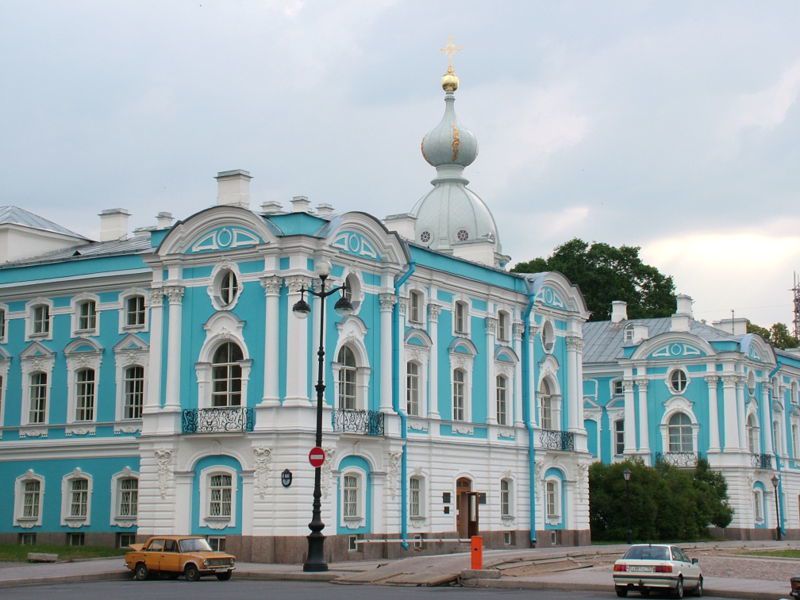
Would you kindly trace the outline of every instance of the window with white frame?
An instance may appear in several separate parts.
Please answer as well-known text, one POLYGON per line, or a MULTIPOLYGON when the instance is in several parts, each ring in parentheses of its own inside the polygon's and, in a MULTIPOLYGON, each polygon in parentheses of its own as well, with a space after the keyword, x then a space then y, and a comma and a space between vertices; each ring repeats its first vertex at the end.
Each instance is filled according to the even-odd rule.
POLYGON ((212 359, 212 391, 211 395, 212 407, 227 407, 242 406, 242 362, 244 358, 241 348, 233 342, 225 342, 217 348, 212 359))
POLYGON ((218 530, 236 526, 238 508, 237 504, 239 481, 238 472, 235 468, 223 465, 213 465, 202 469, 198 475, 198 485, 200 494, 199 503, 200 508, 199 525, 218 530))
POLYGON ((118 491, 117 492, 117 516, 121 519, 135 519, 138 514, 138 479, 134 477, 124 477, 117 480, 118 491))
POLYGON ((454 421, 462 421, 466 420, 466 370, 459 368, 453 370, 452 390, 453 418, 454 421))
POLYGON ((90 525, 93 480, 92 476, 79 468, 65 475, 62 479, 61 491, 62 495, 61 516, 61 526, 78 527, 90 525))
POLYGON ((774 444, 774 450, 776 454, 784 454, 783 443, 782 445, 783 437, 781 434, 781 428, 780 424, 781 420, 780 413, 776 414, 777 418, 773 421, 772 426, 772 432, 774 444))
POLYGON ((46 422, 48 393, 48 374, 42 371, 35 371, 29 375, 29 406, 28 423, 33 424, 41 424, 46 422))
POLYGON ((225 270, 221 277, 219 287, 219 294, 221 305, 227 307, 233 304, 239 292, 239 284, 235 273, 231 270, 225 270))
POLYGON ((615 456, 620 456, 624 454, 625 443, 624 436, 624 419, 618 419, 614 421, 614 450, 615 456))
POLYGON ((409 295, 409 322, 417 324, 422 324, 424 321, 424 297, 422 292, 417 290, 412 290, 409 295))
POLYGON ((752 413, 748 416, 746 425, 747 431, 747 437, 748 449, 751 453, 756 454, 760 452, 759 429, 756 415, 752 413))
POLYGON ((756 381, 754 371, 749 371, 747 378, 747 387, 750 394, 753 395, 755 394, 756 386, 756 381))
POLYGON ((90 368, 85 368, 77 371, 75 377, 75 384, 76 386, 75 421, 91 421, 94 419, 95 403, 95 370, 90 368))
POLYGON ((359 311, 363 295, 361 281, 356 273, 349 273, 345 278, 344 283, 345 287, 341 295, 351 302, 355 313, 359 311))
POLYGON ((97 328, 97 306, 95 300, 82 300, 76 304, 76 324, 75 328, 77 333, 89 333, 94 332, 97 328))
POLYGON ((500 500, 501 518, 506 518, 504 519, 512 518, 513 514, 512 497, 512 489, 513 483, 511 479, 507 478, 503 478, 500 482, 500 500))
POLYGON ((409 481, 409 514, 411 518, 420 518, 424 517, 423 502, 423 492, 424 486, 422 477, 417 476, 412 476, 409 481))
POLYGON ((542 429, 551 430, 553 429, 554 422, 553 417, 553 397, 549 383, 544 379, 541 384, 539 396, 540 400, 540 420, 542 429))
POLYGON ((791 382, 791 395, 790 402, 795 403, 795 404, 800 403, 800 397, 798 397, 798 385, 796 381, 791 382))
POLYGON ((50 305, 41 303, 31 306, 31 316, 30 335, 31 337, 46 336, 50 334, 50 305))
POLYGON ((544 324, 542 328, 542 341, 543 349, 548 353, 552 353, 555 347, 555 332, 551 321, 547 320, 544 324))
POLYGON ((27 479, 22 482, 22 500, 21 511, 18 517, 21 520, 39 520, 41 512, 42 490, 42 484, 40 480, 36 479, 27 479))
POLYGON ((693 443, 693 428, 689 416, 682 412, 677 412, 670 417, 668 425, 669 453, 690 453, 694 452, 693 443))
POLYGON ((500 425, 508 425, 508 378, 504 375, 498 375, 496 378, 496 400, 497 422, 500 425))
POLYGON ((633 324, 628 323, 624 328, 624 343, 631 343, 634 338, 634 328, 633 324))
POLYGON ((454 332, 457 334, 464 335, 468 334, 468 322, 469 318, 468 311, 468 304, 464 301, 456 301, 454 311, 454 332))
POLYGON ((613 387, 612 392, 614 396, 620 396, 624 394, 624 385, 622 379, 618 379, 613 381, 613 387))
POLYGON ((5 308, 0 308, 0 342, 5 342, 6 338, 6 312, 5 308))
POLYGON ((764 522, 764 500, 763 491, 757 488, 753 490, 754 519, 757 524, 760 524, 764 522))
POLYGON ((408 361, 406 369, 407 414, 411 416, 419 416, 420 412, 420 364, 415 361, 408 361))
POLYGON ((355 473, 348 473, 343 476, 342 481, 342 497, 343 517, 345 520, 352 519, 361 519, 361 476, 355 473))
POLYGON ((498 340, 503 343, 509 342, 510 338, 510 316, 508 312, 504 310, 498 311, 498 340))
POLYGON ((341 348, 338 358, 339 367, 338 378, 339 408, 345 410, 354 410, 358 407, 357 398, 357 365, 354 351, 347 344, 341 348))
POLYGON ((145 296, 141 294, 133 294, 125 298, 125 328, 133 329, 136 328, 143 328, 146 324, 146 311, 145 296))
POLYGON ((83 478, 74 478, 69 480, 69 505, 68 518, 73 519, 85 519, 88 514, 89 490, 89 483, 87 479, 83 478))
POLYGON ((675 369, 670 373, 669 380, 669 384, 670 388, 673 393, 681 394, 686 390, 688 383, 686 372, 681 369, 675 369))
POLYGON ((546 518, 551 521, 559 519, 560 513, 559 482, 555 479, 547 479, 545 485, 546 509, 546 518))
POLYGON ((144 401, 144 368, 140 365, 132 365, 125 368, 123 379, 124 392, 123 401, 123 419, 141 419, 144 401))
POLYGON ((211 473, 208 479, 208 518, 213 519, 229 519, 232 515, 232 475, 228 473, 211 473))
POLYGON ((793 455, 796 459, 800 457, 800 439, 798 439, 800 433, 797 423, 793 423, 791 427, 792 435, 792 443, 793 455))

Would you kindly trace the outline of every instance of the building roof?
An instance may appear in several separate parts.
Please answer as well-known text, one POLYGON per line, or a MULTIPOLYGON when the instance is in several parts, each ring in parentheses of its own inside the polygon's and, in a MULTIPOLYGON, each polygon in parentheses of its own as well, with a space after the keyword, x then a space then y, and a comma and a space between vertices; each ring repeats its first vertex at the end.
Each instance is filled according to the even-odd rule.
POLYGON ((17 206, 8 205, 6 206, 0 206, 0 225, 5 224, 13 224, 33 229, 51 232, 80 239, 87 239, 84 236, 74 232, 56 223, 17 206))
POLYGON ((8 268, 45 263, 58 262, 83 258, 96 258, 106 256, 127 255, 143 253, 152 249, 149 235, 139 235, 124 239, 103 242, 91 242, 52 251, 35 256, 5 263, 0 268, 8 268))
MULTIPOLYGON (((629 324, 641 325, 647 328, 649 338, 671 331, 671 317, 665 318, 655 318, 624 320, 618 323, 607 321, 588 322, 583 325, 584 348, 583 357, 585 364, 594 363, 607 363, 614 362, 623 356, 624 336, 625 326, 629 324)), ((736 336, 714 327, 690 318, 689 332, 709 342, 722 341, 739 341, 742 336, 736 336)))

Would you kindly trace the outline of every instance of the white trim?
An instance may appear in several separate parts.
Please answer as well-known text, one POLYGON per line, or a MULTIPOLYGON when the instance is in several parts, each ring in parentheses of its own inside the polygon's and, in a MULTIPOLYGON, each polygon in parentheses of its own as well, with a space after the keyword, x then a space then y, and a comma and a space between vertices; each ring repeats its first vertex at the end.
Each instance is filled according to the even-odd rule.
POLYGON ((140 477, 138 472, 132 470, 126 466, 123 470, 112 475, 111 480, 110 499, 111 497, 110 511, 110 525, 118 527, 127 528, 133 527, 137 525, 138 513, 138 509, 141 503, 138 497, 141 490, 137 488, 137 514, 132 516, 122 516, 119 514, 120 510, 121 490, 119 489, 120 481, 126 479, 134 479, 140 482, 140 477))
POLYGON ((10 363, 10 358, 6 356, 4 351, 0 350, 0 439, 2 439, 2 427, 5 421, 4 419, 7 395, 8 379, 8 371, 10 363))
POLYGON ((40 297, 29 300, 26 304, 25 311, 25 341, 42 340, 52 340, 54 326, 53 301, 47 298, 40 297), (34 311, 36 307, 45 304, 48 308, 48 329, 46 333, 34 333, 33 329, 34 319, 34 311))
POLYGON ((471 333, 471 303, 468 297, 461 295, 455 295, 453 299, 451 307, 452 323, 451 332, 454 337, 470 337, 471 333), (463 322, 464 327, 461 331, 457 327, 458 320, 457 316, 458 306, 463 304, 464 308, 463 322))
POLYGON ((199 354, 198 360, 195 364, 198 394, 198 408, 212 408, 212 362, 214 353, 221 344, 231 342, 237 344, 241 350, 244 358, 240 363, 242 369, 241 386, 241 407, 247 406, 249 378, 252 366, 252 361, 242 331, 244 324, 239 318, 227 311, 222 311, 214 314, 204 326, 206 333, 206 338, 199 354))
POLYGON ((424 522, 428 515, 427 504, 427 490, 426 479, 423 474, 414 472, 409 476, 409 489, 408 500, 409 504, 408 509, 409 519, 418 523, 424 522), (413 514, 412 509, 412 496, 411 481, 415 480, 419 481, 418 497, 418 514, 413 514))
POLYGON ((125 412, 125 373, 128 368, 134 366, 140 366, 144 369, 143 411, 148 401, 149 348, 145 342, 133 334, 129 334, 114 346, 115 364, 115 387, 116 391, 115 406, 115 418, 117 423, 115 427, 115 433, 131 433, 141 430, 141 419, 125 419, 125 412))
POLYGON ((236 527, 237 519, 238 471, 231 467, 223 465, 214 465, 202 469, 199 474, 200 509, 199 513, 199 526, 218 530, 230 527, 236 527), (211 477, 217 474, 225 474, 231 476, 231 513, 230 517, 222 516, 210 516, 209 511, 210 502, 209 491, 211 477))
POLYGON ((37 342, 32 342, 20 355, 21 368, 22 394, 20 437, 46 437, 52 396, 52 375, 55 359, 55 354, 43 345, 37 342), (30 423, 30 413, 31 400, 30 393, 30 376, 36 372, 43 372, 47 378, 44 418, 42 423, 30 423))
POLYGON ((427 321, 427 303, 428 305, 427 294, 423 288, 415 287, 410 287, 408 293, 408 323, 413 327, 417 327, 425 330, 427 321), (412 299, 414 294, 418 294, 420 299, 419 314, 421 319, 415 320, 411 317, 414 313, 413 308, 413 301, 412 299))
POLYGON ((672 417, 678 413, 683 413, 687 415, 691 423, 692 431, 692 453, 698 454, 698 437, 700 426, 698 421, 693 411, 692 404, 686 398, 679 396, 674 396, 664 403, 664 412, 660 424, 660 428, 662 439, 662 452, 666 454, 671 452, 669 442, 669 423, 672 417))
POLYGON ((680 365, 673 365, 668 370, 664 382, 670 394, 675 395, 681 395, 686 393, 691 382, 691 378, 687 369, 680 365), (674 373, 679 371, 684 374, 686 381, 684 388, 680 390, 672 386, 672 377, 674 373))
POLYGON ((550 318, 544 318, 539 328, 541 339, 541 344, 544 351, 547 355, 552 355, 556 346, 557 338, 555 328, 550 318))
POLYGON ((76 469, 62 477, 61 490, 61 526, 66 526, 72 528, 77 528, 91 525, 91 515, 93 488, 93 477, 79 468, 76 469), (81 479, 87 480, 86 516, 73 516, 70 514, 71 506, 71 482, 81 479))
POLYGON ((67 409, 66 422, 68 426, 65 435, 80 434, 94 434, 99 406, 99 397, 100 373, 102 350, 97 344, 90 340, 83 338, 79 338, 69 344, 64 351, 67 367, 67 409), (77 403, 77 384, 76 375, 78 371, 84 369, 92 369, 94 373, 94 391, 92 419, 78 421, 76 417, 77 403), (76 351, 76 349, 88 345, 94 350, 86 351, 76 351), (68 427, 73 424, 78 427, 68 427))
MULTIPOLYGON (((5 344, 8 340, 8 330, 9 326, 10 316, 8 305, 4 303, 0 303, 0 312, 2 312, 3 317, 2 330, 0 330, 0 344, 5 344)), ((2 419, 0 419, 0 424, 2 424, 2 419)))
POLYGON ((73 338, 86 337, 94 337, 99 336, 100 332, 101 308, 99 297, 95 294, 86 292, 82 292, 72 297, 70 306, 71 312, 71 330, 73 338), (94 327, 80 328, 80 308, 82 304, 88 302, 94 302, 94 327))
POLYGON ((545 501, 544 506, 545 519, 548 525, 557 525, 562 523, 562 506, 563 502, 562 495, 562 479, 553 475, 551 475, 544 478, 545 501), (554 513, 549 513, 548 484, 554 484, 554 513))
POLYGON ((346 468, 339 473, 339 512, 340 526, 349 529, 357 529, 366 526, 367 488, 367 472, 362 468, 355 466, 351 466, 346 468), (344 516, 344 478, 347 476, 355 476, 357 479, 357 515, 348 517, 344 516))
POLYGON ((217 311, 229 311, 235 308, 241 297, 244 287, 241 274, 237 262, 224 261, 215 266, 209 279, 209 284, 207 288, 207 292, 211 300, 212 304, 217 311), (225 303, 222 299, 221 294, 221 284, 224 277, 228 272, 232 272, 235 278, 237 286, 233 300, 229 303, 225 303))
POLYGON ((118 319, 118 332, 121 334, 132 332, 145 332, 149 330, 150 310, 150 304, 149 299, 151 291, 143 288, 130 288, 123 291, 119 296, 118 319), (144 325, 128 325, 128 313, 127 300, 134 296, 142 296, 144 299, 144 325))
POLYGON ((38 527, 42 525, 45 488, 45 480, 44 476, 34 473, 33 469, 28 469, 25 473, 17 477, 15 481, 14 512, 14 525, 20 527, 27 529, 34 527, 38 527), (34 480, 40 483, 38 508, 36 517, 23 517, 24 503, 24 483, 30 480, 34 480))
POLYGON ((339 377, 342 366, 339 362, 339 356, 343 346, 348 346, 354 355, 356 364, 356 389, 355 410, 363 410, 367 408, 367 401, 369 392, 370 368, 367 349, 363 341, 368 329, 360 319, 352 316, 337 325, 339 332, 336 348, 332 354, 333 360, 331 364, 333 375, 334 408, 340 409, 339 394, 339 377))
POLYGON ((499 510, 499 516, 505 529, 514 523, 516 514, 516 490, 515 479, 512 472, 508 471, 500 479, 498 504, 499 510), (503 482, 508 482, 508 511, 504 514, 502 498, 503 494, 502 488, 503 482))

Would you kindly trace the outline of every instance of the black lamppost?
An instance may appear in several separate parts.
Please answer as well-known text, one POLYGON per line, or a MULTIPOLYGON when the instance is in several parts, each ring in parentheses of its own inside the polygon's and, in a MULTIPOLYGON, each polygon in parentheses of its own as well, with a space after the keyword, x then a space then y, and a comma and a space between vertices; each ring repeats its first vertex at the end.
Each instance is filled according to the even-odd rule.
POLYGON ((625 483, 625 498, 626 504, 627 534, 627 543, 628 545, 632 544, 632 539, 631 516, 629 496, 629 483, 632 473, 630 469, 626 467, 623 472, 623 475, 625 483))
MULTIPOLYGON (((326 282, 330 272, 330 264, 323 261, 318 263, 317 272, 321 283, 319 292, 309 289, 301 288, 301 298, 294 305, 292 309, 295 315, 300 318, 306 318, 310 312, 311 308, 304 298, 304 293, 320 298, 320 330, 319 347, 317 352, 318 360, 318 376, 315 388, 317 401, 316 414, 316 431, 315 446, 322 447, 322 429, 324 394, 325 387, 324 380, 324 354, 325 299, 336 292, 347 290, 346 284, 337 286, 326 292, 326 282)), ((307 537, 308 541, 308 551, 306 561, 303 566, 303 570, 309 572, 328 571, 328 566, 324 558, 324 544, 325 536, 321 533, 325 526, 321 517, 321 467, 315 467, 315 474, 312 519, 308 526, 311 532, 307 537)), ((346 316, 352 313, 353 308, 345 293, 336 303, 334 308, 339 315, 346 316)))
POLYGON ((774 489, 775 500, 776 518, 776 538, 779 542, 782 538, 780 523, 780 515, 779 502, 778 491, 779 479, 777 475, 773 475, 771 479, 772 484, 774 489))

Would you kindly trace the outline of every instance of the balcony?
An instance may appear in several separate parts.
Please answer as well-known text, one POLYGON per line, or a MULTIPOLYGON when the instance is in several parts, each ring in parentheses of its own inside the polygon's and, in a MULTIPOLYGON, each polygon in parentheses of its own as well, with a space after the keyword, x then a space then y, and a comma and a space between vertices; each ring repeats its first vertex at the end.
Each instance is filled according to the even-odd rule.
POLYGON ((352 410, 338 409, 332 411, 332 426, 334 431, 346 433, 354 433, 371 436, 384 436, 384 414, 378 411, 368 410, 352 410))
POLYGON ((755 453, 751 455, 752 465, 755 469, 771 470, 773 467, 772 459, 772 455, 768 454, 761 454, 755 453))
POLYGON ((182 414, 182 427, 183 433, 191 434, 196 433, 239 433, 253 431, 254 423, 254 414, 252 408, 240 407, 215 407, 217 408, 194 409, 185 409, 182 414))
POLYGON ((539 432, 539 443, 541 448, 551 450, 570 451, 574 451, 575 447, 574 440, 574 434, 571 432, 555 430, 541 429, 539 432))
POLYGON ((698 453, 692 452, 657 452, 655 456, 656 458, 656 462, 662 462, 678 468, 695 468, 700 457, 698 453))

